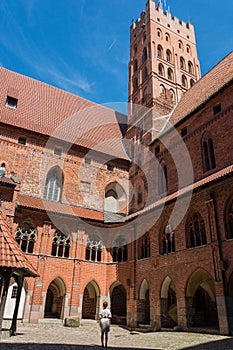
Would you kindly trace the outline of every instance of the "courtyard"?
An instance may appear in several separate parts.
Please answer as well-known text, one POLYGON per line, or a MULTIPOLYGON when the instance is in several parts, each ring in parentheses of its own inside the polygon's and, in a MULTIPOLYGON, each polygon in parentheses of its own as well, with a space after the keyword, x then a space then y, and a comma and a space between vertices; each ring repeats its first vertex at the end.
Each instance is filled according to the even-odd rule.
MULTIPOLYGON (((17 335, 0 341, 0 350, 6 350, 65 350, 97 349, 101 349, 100 342, 100 333, 98 324, 95 322, 89 323, 87 322, 77 328, 73 328, 65 327, 61 324, 49 324, 45 323, 36 325, 28 324, 20 324, 17 329, 17 335)), ((166 350, 201 350, 212 349, 210 350, 221 349, 227 350, 233 349, 233 338, 223 336, 207 334, 166 331, 144 333, 127 330, 119 326, 112 325, 109 335, 109 349, 143 349, 166 350)))

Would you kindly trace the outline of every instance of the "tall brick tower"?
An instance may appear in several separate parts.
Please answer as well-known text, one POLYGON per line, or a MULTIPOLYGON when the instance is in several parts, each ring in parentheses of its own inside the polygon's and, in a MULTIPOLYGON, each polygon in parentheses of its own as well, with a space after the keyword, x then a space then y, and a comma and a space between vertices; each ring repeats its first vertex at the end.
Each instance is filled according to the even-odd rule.
POLYGON ((192 24, 181 21, 176 17, 172 17, 170 11, 165 11, 152 0, 148 0, 146 6, 146 11, 142 12, 139 19, 131 25, 130 32, 130 53, 129 72, 128 99, 130 103, 141 104, 156 110, 161 114, 165 114, 169 112, 174 104, 178 102, 180 96, 196 82, 200 77, 200 67, 197 54, 196 43, 194 29, 192 24))

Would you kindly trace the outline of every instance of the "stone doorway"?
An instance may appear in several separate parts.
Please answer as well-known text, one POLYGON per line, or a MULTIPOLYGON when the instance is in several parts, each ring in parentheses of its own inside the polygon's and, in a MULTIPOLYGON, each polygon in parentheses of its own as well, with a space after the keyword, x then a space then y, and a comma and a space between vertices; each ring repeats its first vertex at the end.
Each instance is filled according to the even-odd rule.
POLYGON ((117 282, 110 288, 111 307, 112 317, 112 323, 117 324, 125 325, 126 323, 127 309, 126 297, 126 293, 125 289, 123 285, 117 282))
POLYGON ((99 310, 98 299, 99 301, 100 292, 99 288, 96 282, 92 281, 87 284, 87 285, 84 290, 82 308, 82 318, 85 319, 96 319, 98 318, 99 310))

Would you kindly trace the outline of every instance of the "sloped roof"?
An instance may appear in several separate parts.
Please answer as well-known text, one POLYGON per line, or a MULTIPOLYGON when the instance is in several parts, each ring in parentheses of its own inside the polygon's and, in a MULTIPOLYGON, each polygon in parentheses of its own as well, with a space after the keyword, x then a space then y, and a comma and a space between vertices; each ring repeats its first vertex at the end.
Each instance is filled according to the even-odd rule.
POLYGON ((40 198, 19 194, 17 198, 17 202, 19 206, 26 208, 39 210, 46 211, 51 213, 60 214, 79 217, 98 221, 103 221, 104 217, 103 212, 98 211, 80 207, 73 206, 71 205, 58 202, 48 201, 40 198))
POLYGON ((177 106, 171 118, 171 122, 173 125, 177 123, 184 118, 193 112, 204 103, 212 96, 216 93, 227 84, 233 80, 233 51, 224 58, 213 68, 198 81, 195 85, 185 92, 177 106))
POLYGON ((0 67, 0 79, 1 83, 0 96, 0 122, 8 124, 48 136, 52 136, 84 147, 90 149, 95 149, 98 151, 115 156, 119 158, 127 159, 120 142, 122 135, 118 120, 118 114, 113 110, 97 104, 75 95, 34 79, 0 67), (18 99, 17 106, 15 109, 11 108, 5 106, 7 97, 8 96, 18 99))
POLYGON ((19 269, 24 271, 26 276, 30 276, 34 277, 38 276, 37 272, 28 260, 26 256, 19 247, 12 235, 9 227, 7 222, 3 217, 2 213, 0 213, 0 267, 15 268, 19 269))

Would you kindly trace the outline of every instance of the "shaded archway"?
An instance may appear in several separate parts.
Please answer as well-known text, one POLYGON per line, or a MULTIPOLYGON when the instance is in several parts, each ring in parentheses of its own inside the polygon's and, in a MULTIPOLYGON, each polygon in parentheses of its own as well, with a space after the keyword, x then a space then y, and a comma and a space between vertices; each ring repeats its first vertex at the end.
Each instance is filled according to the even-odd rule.
POLYGON ((141 284, 139 291, 138 310, 138 322, 141 323, 146 324, 150 324, 150 306, 149 291, 149 287, 148 282, 144 279, 141 284))
POLYGON ((188 324, 189 326, 198 327, 218 327, 218 317, 217 312, 216 299, 215 288, 213 279, 208 272, 202 269, 198 269, 191 275, 187 284, 186 295, 187 300, 188 324))
POLYGON ((176 324, 177 326, 177 310, 176 291, 175 286, 172 280, 168 275, 164 280, 161 289, 161 294, 160 298, 161 302, 161 323, 162 327, 164 327, 173 328, 176 324))
POLYGON ((115 213, 122 213, 126 212, 127 208, 126 194, 124 189, 123 188, 119 183, 115 182, 108 184, 105 190, 104 207, 104 211, 115 213))
POLYGON ((66 292, 65 284, 64 284, 63 280, 59 277, 58 277, 52 281, 49 286, 47 290, 44 317, 47 318, 55 318, 62 319, 63 317, 64 300, 66 292))
POLYGON ((84 290, 82 308, 82 318, 85 319, 97 319, 98 317, 99 309, 99 305, 98 300, 100 295, 100 291, 99 287, 95 281, 90 281, 87 285, 84 290))
POLYGON ((111 286, 110 291, 111 305, 112 319, 112 323, 125 325, 126 323, 127 308, 126 297, 127 296, 126 291, 123 285, 119 282, 116 282, 111 286))

